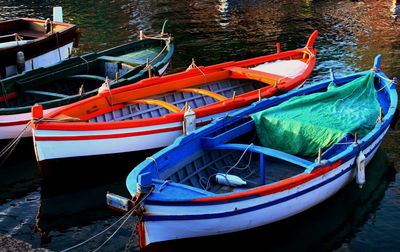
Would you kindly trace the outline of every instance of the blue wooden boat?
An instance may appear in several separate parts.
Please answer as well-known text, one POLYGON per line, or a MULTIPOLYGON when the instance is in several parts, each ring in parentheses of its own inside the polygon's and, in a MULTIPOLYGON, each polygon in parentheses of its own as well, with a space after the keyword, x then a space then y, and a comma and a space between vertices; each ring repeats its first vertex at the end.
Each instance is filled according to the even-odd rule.
POLYGON ((279 96, 265 99, 178 139, 171 145, 139 164, 127 177, 126 185, 133 198, 129 200, 112 194, 107 195, 108 205, 127 211, 136 210, 140 216, 137 228, 141 247, 158 242, 193 237, 215 235, 248 229, 278 221, 302 212, 316 205, 330 197, 355 178, 361 186, 365 182, 364 171, 365 167, 374 155, 389 128, 397 106, 398 98, 394 83, 380 69, 380 56, 376 56, 373 70, 356 73, 340 78, 332 76, 331 80, 323 82, 279 96), (344 129, 335 125, 331 129, 323 123, 333 124, 341 118, 344 129), (309 118, 304 119, 301 115, 311 109, 318 111, 309 118), (318 142, 321 135, 324 142, 318 142), (296 139, 300 134, 303 140, 296 139), (265 140, 270 134, 272 138, 265 140), (297 148, 301 144, 304 148, 297 148), (303 109, 297 114, 299 108, 303 109), (320 122, 315 122, 317 117, 320 122))

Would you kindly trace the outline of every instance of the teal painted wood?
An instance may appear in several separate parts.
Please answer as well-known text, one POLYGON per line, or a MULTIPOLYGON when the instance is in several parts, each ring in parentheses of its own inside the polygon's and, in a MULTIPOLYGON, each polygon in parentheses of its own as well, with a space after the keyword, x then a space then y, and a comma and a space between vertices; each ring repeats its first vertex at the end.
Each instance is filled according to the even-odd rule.
POLYGON ((46 109, 62 106, 97 94, 99 88, 107 77, 110 82, 110 88, 113 88, 133 83, 148 77, 148 71, 146 67, 146 61, 149 59, 153 75, 159 75, 168 65, 174 51, 173 41, 171 36, 165 34, 157 37, 158 39, 147 38, 99 52, 91 53, 81 56, 76 56, 60 62, 58 64, 48 67, 35 69, 1 80, 0 97, 0 115, 9 115, 29 112, 31 108, 34 104, 41 104, 46 109))

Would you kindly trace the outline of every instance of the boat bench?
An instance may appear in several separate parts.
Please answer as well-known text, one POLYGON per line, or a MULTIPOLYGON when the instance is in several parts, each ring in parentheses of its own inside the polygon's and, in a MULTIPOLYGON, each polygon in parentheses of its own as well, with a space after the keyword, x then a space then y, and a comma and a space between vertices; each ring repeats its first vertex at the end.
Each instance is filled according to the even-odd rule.
POLYGON ((97 58, 100 60, 112 62, 124 64, 127 64, 131 66, 139 66, 143 64, 136 62, 130 60, 126 58, 119 57, 107 56, 101 56, 97 58))
POLYGON ((72 79, 82 79, 93 80, 101 82, 105 82, 106 78, 101 76, 93 75, 87 75, 89 74, 83 75, 83 74, 81 75, 70 75, 65 77, 65 78, 72 79))
POLYGON ((178 92, 190 92, 200 94, 211 97, 219 101, 223 101, 228 99, 228 98, 219 94, 208 90, 195 88, 186 88, 182 89, 175 90, 178 92))
POLYGON ((230 143, 225 143, 239 136, 251 131, 255 130, 254 122, 251 120, 233 128, 222 133, 216 136, 210 137, 203 137, 201 140, 201 144, 204 150, 232 150, 249 151, 260 154, 260 183, 261 185, 265 184, 265 156, 268 156, 280 159, 294 164, 306 168, 314 163, 309 161, 287 153, 278 150, 265 147, 261 146, 244 144, 230 143))
POLYGON ((58 98, 66 98, 70 96, 68 95, 57 93, 43 91, 31 90, 25 90, 22 92, 26 93, 40 95, 53 97, 58 98))
POLYGON ((151 99, 141 99, 137 100, 131 100, 124 103, 127 104, 138 104, 138 103, 142 104, 146 104, 159 106, 164 108, 170 111, 175 112, 181 112, 182 110, 182 109, 172 104, 161 100, 151 99))
POLYGON ((21 30, 17 30, 13 33, 17 33, 20 36, 24 38, 26 37, 31 38, 38 38, 42 37, 45 33, 40 31, 33 30, 19 29, 21 30))
POLYGON ((241 78, 257 80, 267 84, 276 86, 282 82, 282 80, 287 79, 287 77, 270 73, 251 69, 239 67, 229 67, 225 69, 228 70, 232 73, 231 74, 230 78, 237 78, 241 79, 241 78))

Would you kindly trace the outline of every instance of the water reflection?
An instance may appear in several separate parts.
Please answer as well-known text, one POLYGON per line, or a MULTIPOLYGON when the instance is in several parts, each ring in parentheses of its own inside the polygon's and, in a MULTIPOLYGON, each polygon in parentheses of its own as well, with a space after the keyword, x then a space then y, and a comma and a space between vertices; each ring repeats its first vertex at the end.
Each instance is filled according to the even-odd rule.
MULTIPOLYGON (((385 152, 379 150, 367 168, 366 176, 367 182, 363 188, 359 189, 355 182, 350 184, 329 200, 301 214, 283 221, 252 230, 213 237, 208 237, 161 243, 147 248, 147 250, 168 251, 187 251, 193 248, 205 250, 215 249, 234 250, 255 250, 268 245, 268 251, 326 251, 338 248, 351 239, 364 223, 370 219, 369 215, 375 212, 391 182, 395 179, 395 171, 389 163, 385 152)), ((104 196, 108 190, 123 195, 128 195, 124 183, 125 175, 118 180, 111 182, 100 182, 95 185, 82 181, 64 180, 51 183, 41 182, 41 188, 38 192, 34 190, 21 198, 0 205, 0 214, 1 232, 30 242, 36 247, 40 246, 54 250, 61 250, 82 242, 108 227, 119 219, 120 215, 106 207, 104 196)), ((132 235, 135 219, 133 218, 118 232, 118 236, 106 245, 105 250, 124 250, 128 242, 131 251, 139 251, 137 237, 132 235)), ((116 227, 81 247, 82 250, 94 250, 116 229, 116 227)), ((393 194, 398 195, 398 188, 389 187, 393 194)), ((394 197, 389 204, 398 205, 398 201, 394 197)))
MULTIPOLYGON (((382 69, 389 77, 400 76, 400 22, 391 15, 398 15, 398 0, 373 1, 331 0, 320 1, 304 0, 156 0, 112 0, 85 1, 73 0, 0 0, 0 20, 21 17, 49 18, 52 13, 52 6, 63 6, 65 22, 75 23, 82 32, 79 54, 100 50, 136 39, 141 29, 147 33, 159 31, 165 18, 170 21, 167 31, 175 35, 176 52, 169 73, 185 70, 194 57, 197 65, 208 65, 228 61, 245 59, 276 52, 275 43, 280 42, 284 51, 302 47, 314 29, 321 31, 315 45, 319 50, 316 68, 309 83, 325 79, 329 76, 329 69, 333 68, 338 77, 354 71, 371 68, 374 57, 382 53, 382 69)), ((101 205, 105 190, 124 185, 125 176, 121 175, 120 180, 109 181, 99 178, 97 174, 90 174, 85 183, 76 182, 82 173, 70 173, 72 178, 65 178, 63 188, 72 190, 59 192, 60 185, 43 185, 33 158, 25 156, 18 156, 19 162, 15 162, 0 170, 0 233, 12 234, 37 246, 43 245, 54 250, 64 249, 82 241, 113 223, 120 216, 110 212, 101 205), (39 234, 31 231, 36 225, 35 217, 38 217, 37 227, 46 234, 42 240, 39 234), (95 180, 97 185, 91 184, 95 180)), ((366 232, 364 241, 373 240, 376 226, 372 224, 360 228, 381 199, 386 186, 393 178, 393 174, 385 175, 388 168, 385 162, 378 157, 381 170, 377 167, 377 183, 365 192, 351 186, 332 200, 298 217, 254 231, 214 238, 205 238, 185 243, 190 248, 196 247, 212 250, 206 245, 216 242, 225 250, 230 248, 236 250, 254 245, 254 249, 267 246, 272 248, 321 250, 339 247, 341 242, 352 240, 357 230, 361 228, 366 232)), ((398 174, 396 181, 389 187, 388 196, 381 210, 387 219, 382 230, 396 234, 395 230, 399 212, 398 194, 400 178, 398 174)), ((400 134, 392 133, 387 135, 382 147, 387 151, 390 159, 400 167, 400 134)), ((131 232, 130 223, 106 249, 112 250, 123 250, 131 232)), ((384 232, 377 238, 384 239, 393 250, 393 239, 386 239, 389 235, 384 232)), ((104 236, 84 249, 95 249, 104 236)), ((82 160, 82 165, 93 165, 90 160, 82 160)), ((133 167, 134 162, 127 162, 124 166, 133 167)), ((137 242, 133 241, 133 250, 137 249, 137 242)), ((111 167, 118 167, 113 164, 106 164, 111 167)))

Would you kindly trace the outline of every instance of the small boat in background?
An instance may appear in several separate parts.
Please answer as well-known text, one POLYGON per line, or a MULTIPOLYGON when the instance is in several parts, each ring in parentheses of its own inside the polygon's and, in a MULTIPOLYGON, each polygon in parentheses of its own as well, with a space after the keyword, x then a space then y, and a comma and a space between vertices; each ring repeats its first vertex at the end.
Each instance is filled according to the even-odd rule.
POLYGON ((138 226, 139 241, 141 247, 157 242, 194 237, 214 235, 249 229, 281 220, 302 212, 327 199, 355 178, 357 183, 361 185, 365 182, 364 172, 365 167, 374 155, 389 128, 397 106, 398 98, 395 85, 380 69, 380 56, 377 56, 373 70, 352 74, 339 79, 332 75, 332 80, 323 82, 278 96, 264 99, 177 140, 171 145, 149 158, 133 169, 127 178, 126 185, 133 199, 131 200, 109 193, 106 198, 111 207, 126 211, 136 211, 140 216, 138 226))
POLYGON ((137 83, 112 90, 67 106, 44 116, 40 106, 34 106, 33 111, 34 124, 33 131, 36 157, 43 174, 47 174, 43 169, 51 169, 50 161, 55 161, 67 158, 133 152, 163 147, 170 144, 180 135, 189 133, 197 127, 204 125, 219 117, 223 116, 264 97, 269 97, 299 87, 311 73, 314 67, 316 59, 316 50, 312 47, 319 32, 315 31, 310 37, 305 47, 300 49, 282 52, 278 46, 278 53, 235 62, 228 62, 206 67, 197 67, 194 63, 191 70, 175 74, 143 80, 137 83))
POLYGON ((55 7, 53 10, 53 21, 49 19, 45 20, 26 18, 22 18, 5 21, 0 22, 0 80, 13 75, 37 68, 49 66, 71 56, 72 48, 78 46, 80 38, 80 34, 77 30, 76 26, 72 24, 63 23, 62 18, 61 7, 55 7))
POLYGON ((166 23, 165 21, 161 33, 154 36, 142 36, 140 40, 102 51, 69 58, 51 66, 32 70, 2 80, 2 94, 0 98, 0 139, 11 139, 22 136, 26 137, 32 135, 27 125, 31 120, 31 107, 35 104, 42 105, 46 113, 66 105, 97 94, 99 89, 108 92, 109 89, 136 82, 151 75, 162 75, 168 66, 174 51, 173 38, 164 31, 166 23))

